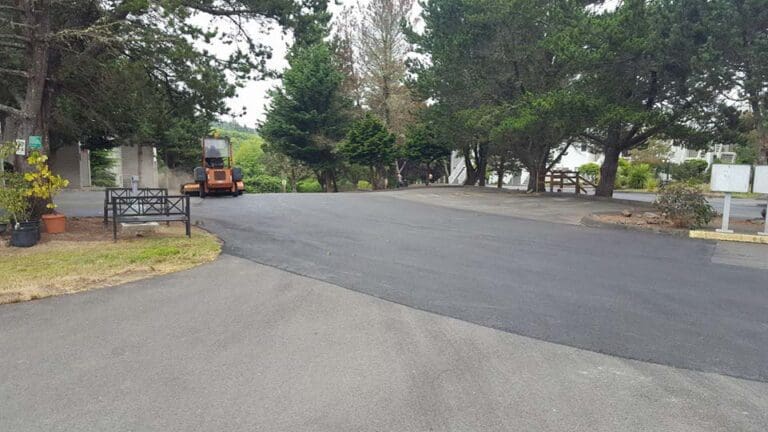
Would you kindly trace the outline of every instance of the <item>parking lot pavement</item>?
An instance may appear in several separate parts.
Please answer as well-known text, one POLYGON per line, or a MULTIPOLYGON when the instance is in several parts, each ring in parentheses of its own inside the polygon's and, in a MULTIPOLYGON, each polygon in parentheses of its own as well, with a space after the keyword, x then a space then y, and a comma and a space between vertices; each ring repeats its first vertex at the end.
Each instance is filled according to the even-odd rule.
POLYGON ((624 209, 633 208, 653 210, 648 202, 640 201, 630 203, 607 200, 591 200, 578 197, 571 193, 563 193, 559 195, 548 195, 526 194, 521 191, 498 190, 494 188, 464 187, 453 187, 437 186, 437 187, 405 189, 378 193, 390 197, 443 207, 536 220, 555 223, 578 225, 584 217, 594 213, 605 212, 619 212, 624 209))

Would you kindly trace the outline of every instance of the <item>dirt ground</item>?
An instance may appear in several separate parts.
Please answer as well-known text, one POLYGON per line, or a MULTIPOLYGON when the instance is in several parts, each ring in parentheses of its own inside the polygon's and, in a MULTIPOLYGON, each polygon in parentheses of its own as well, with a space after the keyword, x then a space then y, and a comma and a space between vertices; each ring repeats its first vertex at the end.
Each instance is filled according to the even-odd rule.
MULTIPOLYGON (((688 229, 676 227, 669 221, 664 219, 657 212, 639 211, 633 209, 628 212, 630 216, 620 213, 598 214, 590 216, 594 219, 602 223, 615 224, 643 230, 650 230, 677 233, 683 235, 687 235, 688 229)), ((729 228, 738 233, 753 234, 764 229, 764 221, 762 218, 750 219, 739 219, 731 218, 729 222, 729 228)), ((722 219, 718 216, 711 221, 704 229, 714 230, 722 227, 722 219)))
MULTIPOLYGON (((108 225, 103 225, 103 219, 94 217, 68 217, 66 223, 66 232, 58 234, 51 234, 45 233, 41 223, 41 241, 33 248, 38 248, 43 245, 52 241, 61 242, 84 242, 113 241, 111 221, 108 225)), ((163 237, 179 235, 180 229, 183 233, 183 224, 176 222, 167 227, 161 223, 159 229, 156 234, 152 234, 153 237, 163 237)), ((7 241, 0 242, 0 248, 10 248, 7 241)), ((0 234, 1 239, 7 240, 10 238, 9 233, 0 234)), ((125 234, 121 236, 118 226, 118 234, 119 238, 125 238, 125 234)))

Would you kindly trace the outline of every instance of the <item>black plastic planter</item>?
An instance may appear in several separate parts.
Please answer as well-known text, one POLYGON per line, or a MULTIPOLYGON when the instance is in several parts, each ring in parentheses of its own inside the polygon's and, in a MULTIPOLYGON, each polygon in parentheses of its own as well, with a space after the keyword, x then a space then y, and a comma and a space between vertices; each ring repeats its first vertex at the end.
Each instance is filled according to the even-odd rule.
POLYGON ((21 222, 14 227, 11 237, 11 245, 17 247, 30 247, 36 245, 40 238, 40 226, 39 222, 21 222))
POLYGON ((41 238, 41 232, 40 228, 41 226, 41 222, 42 221, 39 220, 35 221, 29 221, 19 222, 17 226, 22 227, 24 227, 30 229, 34 229, 36 236, 38 242, 41 238))

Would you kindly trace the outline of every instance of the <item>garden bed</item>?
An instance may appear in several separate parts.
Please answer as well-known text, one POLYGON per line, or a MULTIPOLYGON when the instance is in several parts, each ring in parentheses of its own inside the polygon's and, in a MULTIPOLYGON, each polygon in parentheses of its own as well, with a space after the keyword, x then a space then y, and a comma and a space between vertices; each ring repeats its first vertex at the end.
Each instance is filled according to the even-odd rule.
POLYGON ((5 280, 0 287, 0 304, 22 301, 110 286, 187 269, 203 263, 212 261, 220 254, 221 246, 218 238, 203 230, 194 227, 191 239, 185 236, 183 225, 160 226, 157 232, 134 238, 122 238, 117 242, 112 241, 111 227, 104 227, 101 218, 67 218, 67 233, 53 235, 43 234, 39 244, 30 248, 16 248, 8 246, 6 234, 0 244, 0 272, 5 280))
MULTIPOLYGON (((667 233, 684 236, 688 236, 689 229, 675 227, 671 222, 661 217, 659 213, 655 212, 639 211, 630 211, 628 210, 620 213, 607 213, 590 215, 589 219, 593 222, 604 225, 615 225, 624 228, 667 233)), ((738 233, 753 234, 763 230, 764 222, 763 218, 749 219, 748 220, 731 218, 729 222, 729 228, 738 233)), ((718 216, 713 219, 707 226, 700 228, 704 230, 714 230, 721 227, 722 219, 718 216)))

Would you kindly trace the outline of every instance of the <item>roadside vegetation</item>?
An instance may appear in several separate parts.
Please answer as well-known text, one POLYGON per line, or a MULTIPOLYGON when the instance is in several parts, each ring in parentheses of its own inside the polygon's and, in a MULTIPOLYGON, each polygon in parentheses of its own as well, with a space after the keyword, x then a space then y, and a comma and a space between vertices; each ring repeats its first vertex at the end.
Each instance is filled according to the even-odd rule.
MULTIPOLYGON (((349 6, 333 17, 324 1, 277 0, 268 2, 233 1, 104 3, 75 0, 65 3, 22 0, 0 12, 9 25, 0 30, 0 74, 6 86, 0 92, 0 127, 3 143, 31 136, 43 137, 42 152, 48 154, 52 148, 79 144, 93 151, 97 184, 110 184, 104 150, 123 144, 142 142, 156 146, 161 166, 186 170, 199 163, 199 138, 219 128, 234 139, 250 192, 354 190, 364 180, 375 190, 448 177, 451 150, 463 157, 467 184, 484 186, 491 173, 499 179, 524 169, 531 173, 528 190, 544 190, 543 178, 577 144, 604 155, 598 171, 590 166, 588 175, 598 182, 596 195, 611 196, 616 188, 651 190, 670 179, 692 183, 705 183, 708 173, 696 162, 672 166, 659 149, 668 142, 695 150, 722 144, 735 145, 738 163, 768 163, 768 126, 765 119, 768 62, 766 58, 768 9, 764 1, 721 0, 681 2, 638 0, 615 2, 540 2, 533 0, 432 0, 417 8, 414 0, 376 0, 349 6), (257 125, 218 125, 217 118, 242 114, 227 107, 227 102, 245 82, 271 75, 265 63, 271 52, 244 23, 250 21, 275 23, 293 35, 281 84, 271 91, 266 117, 257 125), (226 55, 207 48, 212 43, 232 48, 226 55)), ((22 171, 29 169, 21 159, 16 161, 22 171)))
POLYGON ((14 248, 0 245, 0 274, 4 274, 4 280, 0 287, 0 304, 28 300, 104 287, 187 269, 216 259, 222 246, 216 237, 200 229, 194 229, 191 239, 185 236, 182 227, 161 227, 157 233, 133 238, 124 238, 117 242, 112 242, 110 232, 103 227, 100 219, 70 220, 70 229, 66 234, 53 236, 43 235, 43 241, 33 248, 14 248))

